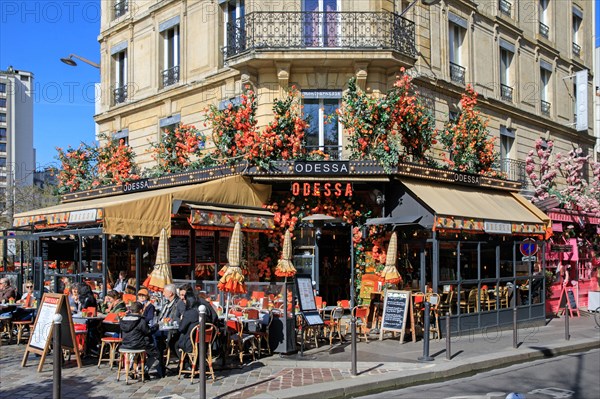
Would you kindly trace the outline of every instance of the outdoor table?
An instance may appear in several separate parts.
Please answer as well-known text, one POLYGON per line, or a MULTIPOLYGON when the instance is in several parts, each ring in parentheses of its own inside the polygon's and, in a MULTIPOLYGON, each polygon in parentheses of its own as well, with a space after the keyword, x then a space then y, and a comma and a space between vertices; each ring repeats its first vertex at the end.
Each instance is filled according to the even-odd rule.
POLYGON ((179 325, 160 325, 159 327, 159 331, 166 331, 177 330, 179 329, 179 325))

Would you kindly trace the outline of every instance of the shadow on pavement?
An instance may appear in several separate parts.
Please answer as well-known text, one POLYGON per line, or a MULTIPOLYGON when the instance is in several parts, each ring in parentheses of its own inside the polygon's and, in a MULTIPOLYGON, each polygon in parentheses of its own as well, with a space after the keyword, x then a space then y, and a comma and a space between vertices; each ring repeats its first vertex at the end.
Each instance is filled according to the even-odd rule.
MULTIPOLYGON (((52 378, 45 381, 26 384, 22 384, 18 387, 7 389, 0 389, 0 398, 6 398, 34 397, 40 399, 49 398, 53 398, 53 387, 54 389, 52 378)), ((78 377, 63 377, 61 384, 61 398, 68 394, 78 396, 82 398, 88 397, 90 387, 95 383, 90 379, 78 377)), ((100 396, 94 395, 94 399, 110 399, 112 396, 100 396)))

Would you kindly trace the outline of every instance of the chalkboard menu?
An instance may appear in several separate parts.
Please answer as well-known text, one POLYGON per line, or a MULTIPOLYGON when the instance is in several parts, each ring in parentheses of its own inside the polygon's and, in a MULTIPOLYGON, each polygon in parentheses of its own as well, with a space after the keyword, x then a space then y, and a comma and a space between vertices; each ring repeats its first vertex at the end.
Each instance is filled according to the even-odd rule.
POLYGON ((567 289, 566 292, 567 293, 568 307, 572 310, 577 310, 578 307, 576 299, 574 293, 572 289, 567 289))
POLYGON ((41 250, 42 260, 45 261, 49 260, 49 242, 45 241, 41 241, 41 250))
POLYGON ((410 304, 410 292, 406 291, 386 290, 385 293, 382 324, 381 329, 383 334, 383 330, 398 331, 402 333, 401 343, 402 342, 404 330, 405 329, 407 312, 410 304))
POLYGON ((170 264, 190 264, 190 260, 189 256, 190 248, 189 249, 190 240, 189 236, 172 236, 169 243, 170 249, 170 264))
POLYGON ((215 240, 214 236, 198 236, 195 240, 195 255, 196 263, 205 263, 214 262, 214 246, 215 240))

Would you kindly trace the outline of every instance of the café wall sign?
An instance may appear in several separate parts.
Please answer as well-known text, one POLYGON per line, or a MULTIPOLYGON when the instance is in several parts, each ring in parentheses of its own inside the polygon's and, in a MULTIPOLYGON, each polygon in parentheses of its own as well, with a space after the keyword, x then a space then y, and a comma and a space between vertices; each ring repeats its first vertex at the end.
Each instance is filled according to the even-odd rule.
POLYGON ((133 192, 142 191, 146 190, 150 188, 149 181, 148 179, 142 179, 138 180, 129 182, 126 182, 122 184, 122 189, 124 193, 128 193, 133 192))
POLYGON ((291 191, 294 196, 302 196, 307 197, 311 196, 318 197, 323 196, 328 197, 332 196, 341 197, 351 197, 353 193, 352 183, 332 182, 323 183, 321 182, 293 182, 291 186, 291 191))
POLYGON ((473 186, 479 186, 480 184, 480 178, 479 176, 462 173, 455 172, 454 175, 454 179, 453 177, 454 182, 461 184, 473 186))
POLYGON ((349 161, 296 161, 294 164, 294 174, 315 175, 342 175, 349 174, 350 169, 349 166, 349 161))

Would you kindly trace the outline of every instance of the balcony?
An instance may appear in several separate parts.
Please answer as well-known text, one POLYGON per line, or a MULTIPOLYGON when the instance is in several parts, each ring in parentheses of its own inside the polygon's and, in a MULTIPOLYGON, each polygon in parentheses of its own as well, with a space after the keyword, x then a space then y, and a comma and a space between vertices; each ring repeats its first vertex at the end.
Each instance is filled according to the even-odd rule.
POLYGON ((465 68, 459 65, 452 62, 450 62, 450 75, 451 81, 464 85, 465 83, 465 68))
MULTIPOLYGON (((226 43, 223 49, 224 57, 227 63, 236 62, 231 59, 247 53, 272 51, 303 50, 319 51, 328 50, 357 50, 362 51, 377 50, 392 51, 411 58, 416 58, 415 35, 414 23, 394 13, 386 12, 252 12, 227 25, 226 43)), ((310 57, 304 51, 302 57, 310 57)), ((362 59, 369 57, 363 54, 362 59)), ((318 57, 324 57, 321 52, 318 57)))
POLYGON ((310 146, 306 145, 305 147, 307 155, 313 152, 322 153, 329 156, 329 160, 342 160, 342 152, 343 146, 337 146, 331 145, 327 146, 310 146))
POLYGON ((507 158, 504 158, 499 161, 500 165, 499 166, 501 172, 505 174, 507 179, 520 182, 522 186, 521 189, 526 189, 529 185, 529 180, 526 171, 526 162, 524 161, 507 158))
POLYGON ((509 101, 512 102, 513 100, 513 88, 509 86, 502 84, 500 85, 501 91, 501 99, 505 101, 509 101))
POLYGON ((506 0, 499 0, 499 11, 503 14, 508 17, 511 17, 512 15, 512 3, 506 0))
POLYGON ((161 72, 162 84, 163 88, 174 84, 178 82, 179 80, 179 66, 173 66, 173 67, 166 69, 161 72))
POLYGON ((128 0, 123 0, 119 1, 114 2, 114 19, 118 18, 124 15, 128 10, 128 0))
POLYGON ((548 26, 541 22, 539 22, 539 34, 545 38, 548 39, 549 37, 549 28, 548 26))
POLYGON ((125 102, 127 99, 127 86, 123 86, 113 89, 113 101, 114 105, 120 104, 125 102))
POLYGON ((551 104, 550 102, 547 102, 543 100, 540 101, 541 107, 541 112, 543 115, 550 116, 551 104))
POLYGON ((573 43, 573 55, 576 57, 581 58, 581 48, 577 43, 573 43))

